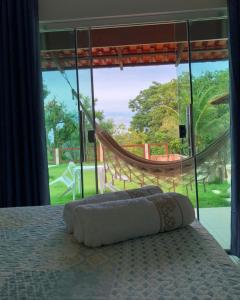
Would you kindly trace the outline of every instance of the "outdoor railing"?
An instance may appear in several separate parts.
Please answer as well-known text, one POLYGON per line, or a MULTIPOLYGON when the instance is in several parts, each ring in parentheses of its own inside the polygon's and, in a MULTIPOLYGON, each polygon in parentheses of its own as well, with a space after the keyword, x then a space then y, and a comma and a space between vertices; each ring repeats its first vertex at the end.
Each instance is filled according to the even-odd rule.
MULTIPOLYGON (((152 160, 163 161, 169 161, 176 160, 180 159, 178 154, 169 154, 168 144, 164 143, 163 144, 157 143, 152 144, 147 143, 143 144, 126 144, 122 145, 125 149, 129 151, 146 159, 152 160)), ((48 148, 48 159, 49 163, 58 165, 59 164, 70 161, 79 162, 80 158, 80 147, 69 147, 67 148, 48 148)), ((103 162, 103 149, 100 143, 97 147, 97 161, 103 162)), ((85 162, 93 162, 95 158, 92 150, 86 153, 85 162)))

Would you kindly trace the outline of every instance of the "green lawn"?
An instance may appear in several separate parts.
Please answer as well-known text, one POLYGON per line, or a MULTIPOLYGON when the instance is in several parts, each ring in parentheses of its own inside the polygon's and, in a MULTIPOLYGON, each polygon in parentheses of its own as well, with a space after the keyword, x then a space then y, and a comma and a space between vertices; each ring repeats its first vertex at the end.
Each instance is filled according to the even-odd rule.
MULTIPOLYGON (((63 196, 61 196, 66 190, 66 186, 61 183, 57 183, 50 186, 51 205, 55 205, 64 204, 72 200, 72 194, 71 192, 63 196)), ((84 190, 85 196, 95 195, 95 178, 94 171, 92 170, 85 170, 84 173, 84 190)), ((49 169, 49 182, 50 182, 61 176, 66 169, 67 168, 67 164, 60 164, 62 165, 51 167, 49 169)), ((80 194, 76 192, 76 199, 77 199, 81 198, 80 194)))
MULTIPOLYGON (((204 190, 202 182, 198 184, 199 196, 199 201, 200 207, 204 208, 211 207, 221 207, 230 206, 230 202, 226 199, 230 197, 228 192, 229 186, 228 182, 221 183, 223 184, 206 183, 206 193, 204 190)), ((54 205, 64 204, 72 200, 72 193, 68 193, 67 195, 61 196, 66 190, 66 186, 61 183, 57 183, 51 186, 50 185, 51 204, 54 205)), ((84 170, 84 188, 85 196, 95 195, 95 178, 93 170, 84 170)), ((62 173, 67 169, 67 164, 62 164, 58 166, 53 166, 49 168, 49 180, 50 182, 62 175, 62 173)), ((194 206, 196 202, 195 192, 194 187, 192 191, 189 188, 189 196, 194 206)), ((178 184, 176 190, 178 192, 186 195, 186 189, 185 185, 178 184)), ((136 183, 126 183, 126 188, 132 188, 139 187, 136 183)), ((115 181, 115 184, 118 188, 123 189, 123 182, 115 181)), ((161 186, 164 191, 168 191, 167 186, 163 183, 161 186)), ((80 193, 76 194, 76 199, 80 199, 80 193)))

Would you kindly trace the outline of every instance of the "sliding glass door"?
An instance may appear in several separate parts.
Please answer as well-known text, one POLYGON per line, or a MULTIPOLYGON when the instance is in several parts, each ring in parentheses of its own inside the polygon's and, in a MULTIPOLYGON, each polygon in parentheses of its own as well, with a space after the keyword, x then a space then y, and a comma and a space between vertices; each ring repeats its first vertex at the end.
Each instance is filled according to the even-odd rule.
POLYGON ((98 193, 98 186, 101 192, 106 192, 134 188, 149 184, 157 184, 166 192, 173 191, 188 195, 196 209, 197 215, 203 224, 225 248, 229 248, 230 234, 230 172, 231 166, 230 161, 228 89, 229 88, 227 23, 225 19, 208 20, 146 25, 140 25, 47 32, 41 34, 42 49, 41 54, 44 85, 43 89, 48 150, 51 199, 52 204, 58 204, 98 193), (106 138, 105 143, 95 137, 95 117, 106 138), (149 169, 154 165, 154 172, 149 169))
POLYGON ((99 159, 103 165, 105 174, 104 179, 105 191, 134 188, 148 184, 157 184, 166 192, 180 192, 189 196, 195 206, 196 200, 195 196, 193 162, 186 167, 182 163, 191 156, 191 141, 190 137, 189 106, 191 102, 190 96, 188 34, 186 22, 147 25, 141 25, 94 29, 92 30, 93 42, 92 46, 94 85, 97 112, 102 113, 97 115, 100 126, 125 150, 134 155, 136 161, 131 166, 124 161, 124 156, 117 156, 99 143, 99 148, 103 155, 99 155, 99 159), (153 174, 147 168, 155 162, 161 169, 153 174), (141 159, 145 159, 146 171, 136 167, 141 159), (164 165, 169 167, 164 169, 164 165))
POLYGON ((195 143, 196 161, 196 181, 198 193, 199 211, 200 221, 214 236, 224 248, 229 249, 230 245, 230 208, 231 196, 230 194, 231 174, 229 130, 230 123, 229 106, 229 79, 227 25, 227 20, 223 19, 211 20, 193 21, 189 22, 190 53, 192 88, 193 112, 193 130, 195 143))
POLYGON ((198 214, 198 210, 196 193, 195 178, 195 163, 193 154, 194 144, 194 140, 192 137, 192 130, 191 107, 192 101, 191 97, 190 70, 190 64, 188 36, 188 22, 183 22, 178 25, 175 31, 178 38, 178 43, 176 49, 176 59, 175 64, 177 80, 176 88, 177 90, 177 95, 178 103, 177 101, 179 119, 178 128, 178 138, 180 158, 184 163, 189 158, 189 166, 186 167, 185 163, 181 167, 181 175, 179 179, 179 186, 176 191, 189 197, 196 210, 196 217, 198 214))
POLYGON ((82 198, 89 195, 97 192, 96 181, 96 163, 94 129, 94 115, 92 85, 92 76, 89 39, 89 34, 88 30, 79 31, 73 30, 68 31, 46 32, 41 34, 41 57, 43 84, 43 91, 45 114, 45 123, 48 149, 49 177, 51 204, 63 204, 71 200, 82 198))
POLYGON ((61 204, 80 196, 82 192, 81 178, 75 173, 75 168, 79 166, 80 158, 80 142, 78 105, 77 100, 73 95, 72 91, 77 89, 75 66, 76 55, 75 54, 75 34, 73 30, 68 31, 41 33, 41 60, 43 83, 43 89, 45 116, 45 123, 48 149, 49 179, 51 204, 61 204))
POLYGON ((80 121, 81 145, 81 168, 80 168, 82 180, 82 196, 84 197, 96 194, 98 190, 97 161, 96 149, 95 126, 95 110, 93 82, 92 57, 91 38, 91 32, 87 29, 78 29, 76 32, 76 48, 77 64, 76 68, 78 92, 78 105, 80 121))

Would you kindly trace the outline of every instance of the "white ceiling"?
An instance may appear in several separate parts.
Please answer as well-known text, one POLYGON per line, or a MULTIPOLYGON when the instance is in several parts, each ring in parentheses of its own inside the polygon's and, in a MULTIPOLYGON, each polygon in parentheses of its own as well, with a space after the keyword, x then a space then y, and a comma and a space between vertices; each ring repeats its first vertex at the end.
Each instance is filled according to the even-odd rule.
POLYGON ((227 0, 143 0, 89 0, 85 1, 81 0, 39 0, 39 13, 40 23, 45 25, 51 23, 54 28, 70 27, 90 25, 97 26, 116 24, 122 24, 138 22, 164 21, 169 20, 200 18, 221 16, 226 14, 227 0))

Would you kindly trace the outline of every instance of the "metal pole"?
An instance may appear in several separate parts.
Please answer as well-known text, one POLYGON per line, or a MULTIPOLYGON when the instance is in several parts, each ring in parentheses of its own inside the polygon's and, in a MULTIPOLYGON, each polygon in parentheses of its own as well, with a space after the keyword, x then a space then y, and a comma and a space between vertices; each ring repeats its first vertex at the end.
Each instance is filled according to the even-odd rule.
POLYGON ((76 73, 77 91, 77 96, 78 110, 79 128, 80 146, 80 167, 81 193, 82 198, 84 198, 84 189, 83 170, 84 153, 83 136, 83 131, 82 116, 82 112, 80 106, 80 100, 79 83, 78 64, 77 42, 77 32, 78 32, 75 28, 74 33, 75 31, 75 67, 76 73))
POLYGON ((191 47, 190 30, 190 24, 188 20, 187 23, 187 36, 189 55, 189 62, 188 60, 189 68, 190 90, 190 101, 191 99, 190 108, 190 126, 191 146, 191 150, 194 161, 194 178, 195 182, 196 200, 197 218, 199 221, 199 205, 198 190, 197 171, 197 164, 196 155, 195 140, 193 122, 193 94, 192 75, 192 65, 191 67, 192 59, 191 55, 192 51, 191 47))
MULTIPOLYGON (((93 65, 92 48, 91 29, 90 27, 88 30, 89 41, 90 61, 90 67, 91 81, 91 85, 92 103, 92 117, 93 121, 92 126, 93 126, 94 134, 96 131, 95 112, 94 89, 93 74, 93 65)), ((98 195, 98 175, 97 156, 97 150, 96 141, 96 137, 95 135, 94 144, 94 151, 95 169, 95 176, 96 192, 98 195)))

